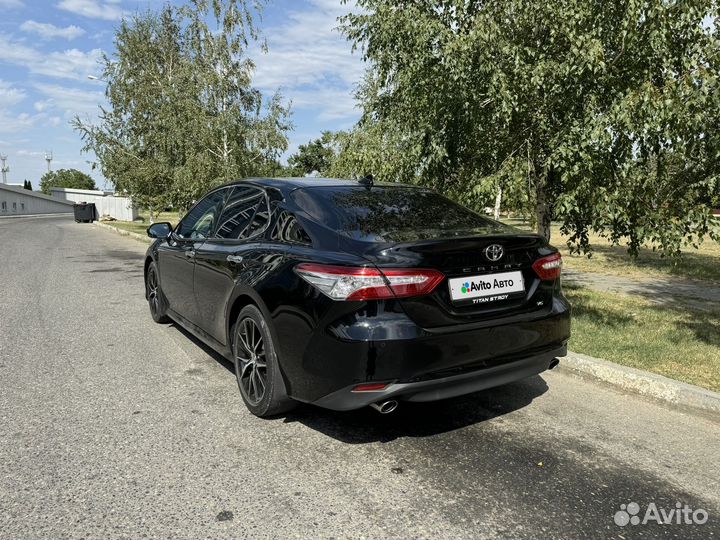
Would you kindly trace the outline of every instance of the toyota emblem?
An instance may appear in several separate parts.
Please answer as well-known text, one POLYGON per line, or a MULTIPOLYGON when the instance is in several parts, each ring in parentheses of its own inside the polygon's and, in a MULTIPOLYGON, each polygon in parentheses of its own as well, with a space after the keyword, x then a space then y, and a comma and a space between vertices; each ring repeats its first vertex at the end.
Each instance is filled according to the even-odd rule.
POLYGON ((503 256, 504 250, 502 246, 497 244, 493 244, 487 247, 486 247, 484 252, 487 259, 492 262, 496 262, 500 260, 503 256))

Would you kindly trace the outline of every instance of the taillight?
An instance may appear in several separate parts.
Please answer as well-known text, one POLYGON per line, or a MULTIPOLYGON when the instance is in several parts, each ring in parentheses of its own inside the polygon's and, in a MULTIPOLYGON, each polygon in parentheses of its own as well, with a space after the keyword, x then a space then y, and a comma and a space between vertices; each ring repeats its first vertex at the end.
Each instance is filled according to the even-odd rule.
POLYGON ((562 256, 558 253, 556 253, 537 260, 532 266, 534 270, 540 278, 542 280, 554 280, 560 277, 562 265, 562 256))
POLYGON ((424 269, 385 269, 381 271, 375 268, 361 267, 348 267, 307 263, 301 263, 295 269, 296 273, 329 297, 335 300, 359 301, 366 300, 387 299, 425 295, 433 291, 438 284, 443 281, 444 275, 436 270, 424 269))

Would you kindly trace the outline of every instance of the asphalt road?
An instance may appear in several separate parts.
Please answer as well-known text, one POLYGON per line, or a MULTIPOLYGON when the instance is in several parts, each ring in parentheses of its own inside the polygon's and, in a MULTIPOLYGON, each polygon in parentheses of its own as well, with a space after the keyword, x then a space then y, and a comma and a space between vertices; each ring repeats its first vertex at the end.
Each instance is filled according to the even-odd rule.
POLYGON ((402 404, 396 413, 384 417, 370 409, 349 413, 334 413, 305 405, 283 419, 259 420, 248 413, 241 402, 230 366, 175 326, 153 324, 143 297, 142 266, 144 244, 67 218, 0 219, 0 538, 428 538, 714 538, 720 536, 720 420, 695 416, 558 371, 490 391, 434 404, 402 404), (706 510, 710 517, 705 525, 615 525, 613 515, 630 502, 671 510, 678 502, 706 510))

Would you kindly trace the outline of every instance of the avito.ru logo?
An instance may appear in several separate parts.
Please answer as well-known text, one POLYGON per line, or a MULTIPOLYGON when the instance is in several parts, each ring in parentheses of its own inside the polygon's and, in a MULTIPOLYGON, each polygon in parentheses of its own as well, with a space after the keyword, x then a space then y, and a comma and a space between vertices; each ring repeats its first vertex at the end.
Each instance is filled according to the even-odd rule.
POLYGON ((482 280, 477 282, 473 281, 469 281, 462 284, 461 289, 461 293, 466 294, 472 292, 485 291, 497 289, 501 289, 507 287, 512 287, 515 282, 511 279, 507 279, 499 280, 495 278, 490 282, 486 282, 482 280))
POLYGON ((634 501, 629 503, 620 505, 620 510, 614 514, 614 521, 618 526, 635 525, 651 523, 655 523, 664 525, 681 524, 691 525, 693 524, 702 525, 708 521, 708 514, 706 510, 700 508, 694 510, 686 504, 678 502, 675 504, 675 508, 668 509, 662 508, 658 508, 654 502, 649 503, 642 517, 640 517, 641 509, 640 505, 634 501))

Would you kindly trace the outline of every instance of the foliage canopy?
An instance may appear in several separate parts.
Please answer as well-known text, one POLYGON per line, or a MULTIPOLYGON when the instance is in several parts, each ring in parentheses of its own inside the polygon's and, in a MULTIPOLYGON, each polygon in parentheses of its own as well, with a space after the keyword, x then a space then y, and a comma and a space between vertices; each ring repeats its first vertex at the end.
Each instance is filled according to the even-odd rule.
POLYGON ((315 173, 322 175, 327 174, 336 156, 335 143, 336 134, 329 131, 323 131, 321 137, 300 145, 297 152, 288 158, 288 173, 294 176, 303 176, 315 173))
POLYGON ((565 1, 513 0, 486 3, 479 0, 357 0, 362 10, 342 18, 342 29, 371 65, 358 94, 364 109, 362 119, 346 140, 335 167, 344 172, 371 173, 382 179, 430 184, 462 201, 470 202, 491 183, 509 183, 517 200, 535 219, 539 232, 549 238, 551 218, 560 220, 575 249, 588 250, 588 232, 594 231, 626 243, 634 254, 645 241, 661 246, 666 253, 678 254, 680 246, 714 234, 707 203, 718 195, 720 168, 720 23, 717 0, 658 1, 650 0, 565 1))
POLYGON ((288 110, 278 93, 267 99, 251 85, 254 63, 245 55, 250 42, 258 38, 252 18, 259 8, 257 4, 249 5, 243 0, 194 0, 184 7, 167 6, 160 12, 147 12, 122 21, 115 37, 116 54, 104 58, 103 80, 107 83, 106 94, 110 107, 101 111, 100 121, 96 126, 77 117, 73 123, 84 139, 85 149, 94 151, 103 174, 113 183, 118 191, 127 193, 134 201, 153 210, 172 205, 184 209, 215 185, 240 177, 269 174, 279 167, 278 158, 287 146, 288 110))
MULTIPOLYGON (((87 174, 81 171, 74 169, 60 169, 56 171, 50 171, 44 174, 40 180, 40 188, 41 192, 49 195, 51 193, 50 188, 54 187, 91 190, 96 190, 95 181, 87 174)), ((25 189, 32 189, 30 182, 25 185, 25 189)))

